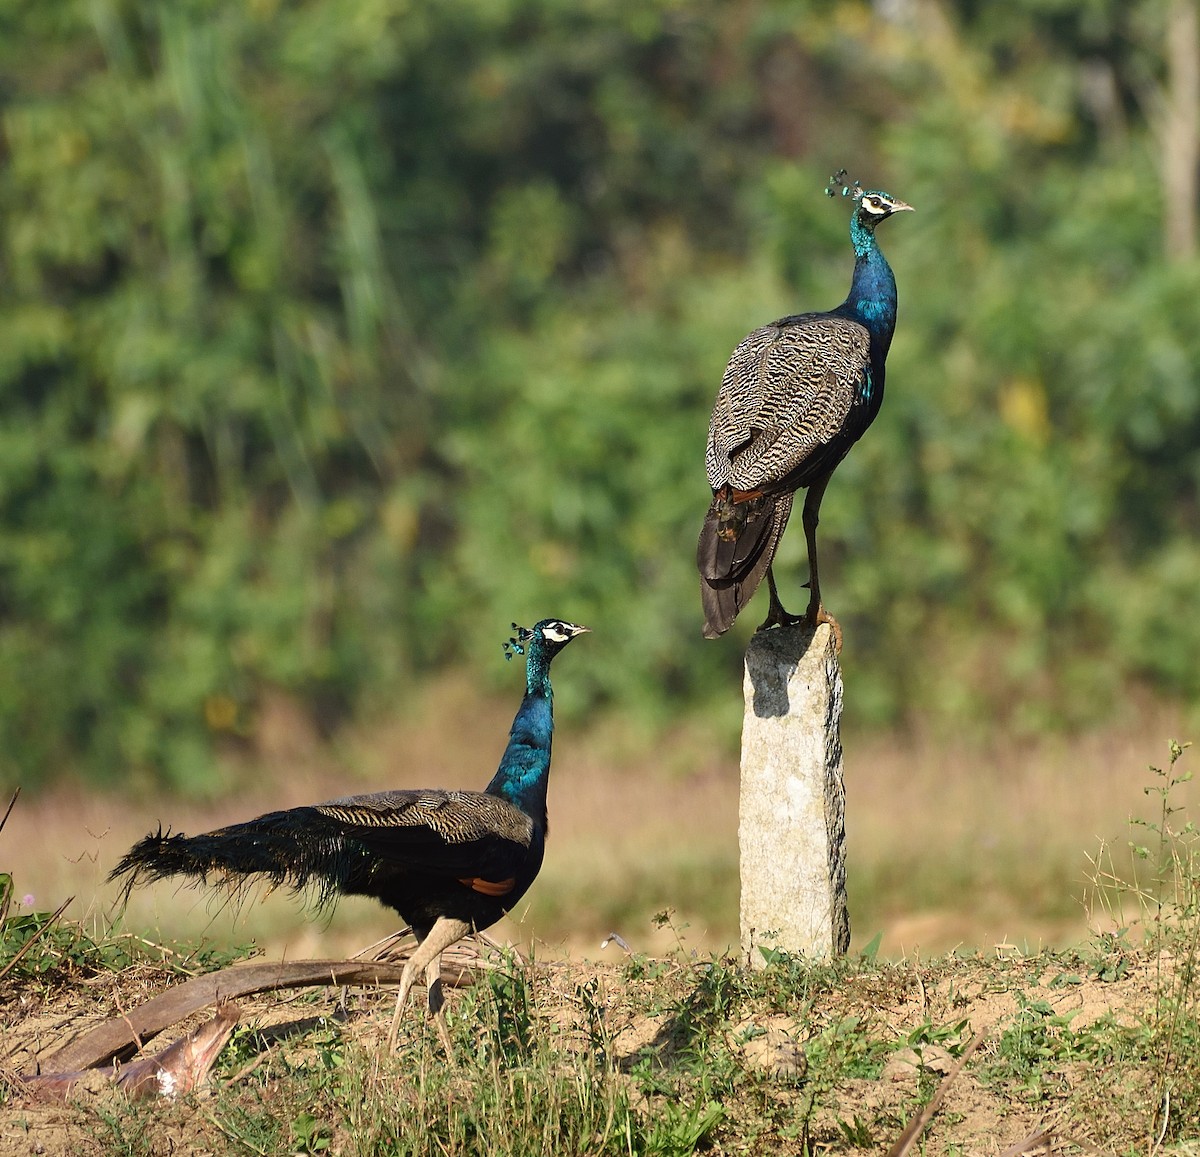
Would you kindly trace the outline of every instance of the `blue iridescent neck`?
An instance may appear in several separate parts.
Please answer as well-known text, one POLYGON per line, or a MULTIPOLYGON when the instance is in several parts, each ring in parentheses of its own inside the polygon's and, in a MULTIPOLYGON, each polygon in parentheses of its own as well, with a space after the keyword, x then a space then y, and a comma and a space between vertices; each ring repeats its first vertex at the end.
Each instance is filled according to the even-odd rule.
POLYGON ((865 325, 872 334, 872 356, 881 359, 886 355, 895 326, 897 307, 897 290, 893 273, 875 238, 874 230, 860 220, 860 214, 856 212, 851 217, 850 234, 856 257, 856 261, 849 296, 838 310, 865 325))
POLYGON ((496 773, 486 788, 488 793, 504 799, 530 816, 545 829, 546 825, 546 799, 553 733, 553 698, 549 675, 550 659, 536 641, 530 645, 527 657, 527 690, 511 727, 509 741, 496 773))
POLYGON ((538 694, 544 695, 548 700, 552 698, 552 690, 550 680, 550 665, 552 656, 548 654, 540 639, 535 638, 529 645, 526 665, 527 695, 538 694))

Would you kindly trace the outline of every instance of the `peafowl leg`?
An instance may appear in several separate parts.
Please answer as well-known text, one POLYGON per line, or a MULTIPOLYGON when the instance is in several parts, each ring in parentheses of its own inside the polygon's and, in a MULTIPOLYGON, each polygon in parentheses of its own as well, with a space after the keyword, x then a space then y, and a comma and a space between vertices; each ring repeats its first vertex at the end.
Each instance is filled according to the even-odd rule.
POLYGON ((428 962, 425 968, 425 980, 428 996, 428 1010, 431 1015, 436 1016, 442 1011, 445 1001, 441 983, 441 953, 428 962))
POLYGON ((451 1040, 445 1018, 444 1007, 445 1001, 441 981, 441 955, 440 953, 427 964, 425 971, 425 978, 428 994, 428 1005, 429 1011, 435 1022, 435 1026, 450 1063, 455 1064, 451 1040))
MULTIPOLYGON (((423 973, 428 983, 432 966, 436 966, 440 977, 440 957, 445 950, 471 931, 471 924, 462 921, 440 916, 427 935, 422 940, 402 971, 395 1012, 387 1040, 388 1051, 394 1050, 402 1011, 409 992, 418 975, 423 973)), ((441 1009, 442 992, 439 980, 435 988, 431 986, 429 992, 429 1005, 436 1018, 441 1009)), ((439 1031, 444 1044, 448 1043, 448 1035, 444 1031, 446 1026, 438 1019, 439 1031)))
POLYGON ((766 574, 770 597, 770 605, 767 617, 757 630, 764 630, 774 626, 791 626, 803 621, 802 617, 790 614, 783 607, 779 597, 772 567, 768 566, 766 574))
POLYGON ((822 623, 828 623, 833 631, 836 649, 839 654, 842 646, 842 636, 840 626, 834 618, 825 611, 820 597, 818 558, 816 533, 819 522, 819 508, 832 471, 816 481, 808 488, 802 514, 802 522, 805 533, 810 569, 809 585, 811 598, 803 620, 813 628, 822 623))

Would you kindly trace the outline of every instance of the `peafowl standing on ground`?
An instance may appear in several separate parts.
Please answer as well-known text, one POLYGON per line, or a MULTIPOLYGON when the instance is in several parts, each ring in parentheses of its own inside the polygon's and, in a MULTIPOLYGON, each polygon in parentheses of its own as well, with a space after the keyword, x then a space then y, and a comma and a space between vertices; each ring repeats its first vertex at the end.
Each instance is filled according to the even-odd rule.
POLYGON ((352 796, 316 805, 279 811, 198 836, 151 834, 132 847, 112 872, 109 879, 125 878, 126 894, 137 884, 180 874, 235 887, 249 876, 264 876, 272 885, 314 890, 318 905, 330 904, 340 895, 367 895, 396 910, 420 942, 403 970, 388 1044, 393 1048, 405 999, 418 974, 424 971, 430 1009, 448 1046, 440 1014, 443 1001, 439 979, 442 952, 467 934, 489 928, 523 897, 541 867, 547 828, 547 791, 553 728, 551 661, 570 641, 588 628, 550 617, 527 629, 518 627, 505 652, 527 655, 526 691, 511 728, 509 741, 498 769, 485 790, 400 790, 352 796))
POLYGON ((875 238, 876 227, 891 215, 913 207, 887 194, 844 183, 845 170, 835 175, 827 192, 832 197, 836 185, 854 202, 849 230, 856 258, 849 296, 830 312, 788 316, 752 332, 737 345, 728 363, 712 414, 706 456, 707 475, 714 495, 699 538, 697 557, 707 639, 726 633, 765 575, 770 589, 770 609, 760 629, 778 625, 831 623, 840 650, 840 628, 823 607, 819 588, 816 532, 820 503, 833 471, 875 418, 883 399, 885 363, 896 320, 897 296, 894 276, 875 238), (771 565, 791 511, 795 490, 808 488, 802 515, 810 567, 808 611, 802 616, 788 615, 780 601, 771 565))

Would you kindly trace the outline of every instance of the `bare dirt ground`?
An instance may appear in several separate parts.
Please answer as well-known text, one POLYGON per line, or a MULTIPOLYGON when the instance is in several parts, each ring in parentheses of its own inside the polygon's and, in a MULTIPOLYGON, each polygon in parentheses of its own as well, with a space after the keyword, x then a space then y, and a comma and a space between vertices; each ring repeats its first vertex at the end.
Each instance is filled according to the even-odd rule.
MULTIPOLYGON (((1034 1037, 1027 1009, 1037 1008, 1036 1025, 1069 1026, 1069 1040, 1087 1041, 1089 1032, 1149 1023, 1163 982, 1162 961, 1125 954, 1109 981, 1059 957, 951 958, 851 971, 806 1005, 766 988, 746 991, 709 1030, 721 1039, 703 1046, 714 1071, 735 1070, 720 1121, 699 1144, 710 1153, 803 1152, 802 1120, 810 1148, 832 1152, 881 1151, 894 1143, 954 1065, 954 1058, 976 1033, 983 1043, 954 1081, 920 1142, 924 1154, 1000 1154, 1048 1129, 1050 1144, 1029 1142, 1026 1152, 1140 1149, 1153 1113, 1130 1114, 1129 1105, 1149 1102, 1154 1066, 1107 1072, 1066 1047, 1053 1049, 1054 1033, 1034 1037), (836 1072, 830 1059, 831 1040, 844 1050, 836 1072)), ((69 1038, 155 994, 169 981, 164 970, 144 965, 65 986, 5 991, 0 1009, 8 1096, 0 1110, 0 1155, 56 1157, 120 1152, 149 1154, 253 1152, 222 1137, 221 1106, 256 1089, 258 1112, 271 1113, 271 1091, 307 1068, 321 1071, 311 1039, 336 1023, 340 1047, 378 1057, 393 1006, 389 991, 358 991, 342 1006, 336 991, 318 990, 316 998, 271 994, 240 1001, 244 1022, 254 1025, 268 1046, 248 1064, 219 1062, 208 1087, 175 1102, 160 1099, 138 1108, 104 1079, 89 1079, 65 1102, 46 1102, 22 1086, 16 1075, 33 1071, 69 1038)), ((620 1075, 648 1056, 668 1068, 686 1046, 681 1027, 710 963, 679 955, 646 967, 571 960, 534 966, 535 1033, 559 1041, 589 1038, 578 995, 589 984, 606 1012, 607 1064, 620 1075)), ((365 1153, 346 1126, 333 1124, 327 1137, 329 1153, 365 1153)), ((415 1020, 400 1048, 428 1052, 432 1034, 415 1020)), ((163 1034, 163 1044, 204 1018, 199 1016, 163 1034)), ((399 1056, 399 1080, 416 1080, 399 1056)), ((281 1112, 295 1111, 280 1093, 281 1112)), ((464 994, 450 994, 451 1009, 464 994)))

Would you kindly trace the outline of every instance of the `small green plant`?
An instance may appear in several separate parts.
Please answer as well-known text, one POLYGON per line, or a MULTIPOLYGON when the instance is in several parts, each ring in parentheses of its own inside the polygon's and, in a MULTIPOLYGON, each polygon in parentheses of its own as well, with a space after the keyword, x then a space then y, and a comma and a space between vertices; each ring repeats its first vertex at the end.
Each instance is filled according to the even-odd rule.
POLYGON ((655 981, 667 975, 675 966, 671 961, 662 959, 648 957, 642 953, 636 953, 629 957, 626 966, 626 976, 631 981, 640 981, 644 980, 655 981))
POLYGON ((1029 999, 1024 993, 1016 992, 1020 1010, 1001 1035, 998 1043, 995 1069, 1024 1085, 1029 1096, 1034 1100, 1041 1096, 1045 1074, 1054 1071, 1061 1062, 1074 1056, 1076 1052, 1070 1026, 1074 1013, 1058 1014, 1048 1001, 1041 999, 1029 999))
POLYGON ((674 909, 668 908, 656 912, 651 918, 651 922, 657 929, 668 928, 676 940, 676 950, 680 956, 687 956, 684 934, 689 926, 688 922, 676 923, 674 909))
POLYGON ((683 1033, 693 1039, 702 1033, 711 1033, 730 1020, 740 999, 745 995, 746 974, 729 958, 714 957, 708 962, 698 966, 698 978, 694 989, 681 1008, 679 1022, 683 1033))
POLYGON ((326 1017, 321 1017, 322 1027, 308 1041, 315 1048, 318 1060, 323 1070, 328 1074, 338 1073, 343 1069, 345 1062, 345 1049, 340 1024, 326 1017))
POLYGON ((860 950, 859 955, 860 959, 869 964, 875 964, 883 937, 883 931, 881 930, 876 932, 870 941, 860 950))
POLYGON ((584 1014, 585 1028, 593 1058, 598 1065, 608 1065, 611 1039, 607 1024, 607 1008, 600 989, 600 983, 595 976, 584 983, 576 986, 576 997, 584 1014))
POLYGON ((945 1048, 953 1056, 957 1056, 962 1050, 969 1035, 968 1031, 969 1021, 964 1019, 951 1023, 936 1023, 927 1017, 921 1024, 907 1034, 906 1042, 909 1047, 919 1050, 923 1045, 938 1045, 945 1048))
POLYGON ((710 1101, 684 1105, 672 1100, 665 1100, 655 1113, 642 1139, 643 1144, 639 1151, 650 1157, 687 1157, 720 1122, 724 1116, 724 1108, 718 1103, 710 1101))
POLYGON ((1096 940, 1094 976, 1114 981, 1125 975, 1136 950, 1127 942, 1130 928, 1139 926, 1153 962, 1155 1001, 1145 1038, 1155 1063, 1149 1131, 1152 1148, 1200 1123, 1200 989, 1197 967, 1200 959, 1200 833, 1179 799, 1181 789, 1193 779, 1193 771, 1179 764, 1190 744, 1170 741, 1167 767, 1149 767, 1154 779, 1143 792, 1157 804, 1149 818, 1134 817, 1129 821, 1136 838, 1129 840, 1129 873, 1125 876, 1114 863, 1111 847, 1105 845, 1092 861, 1092 903, 1101 907, 1119 925, 1115 933, 1101 933, 1096 940), (1126 908, 1130 899, 1136 906, 1136 913, 1126 908))
POLYGON ((227 1078, 241 1071, 263 1054, 266 1045, 261 1032, 251 1024, 242 1023, 235 1026, 219 1058, 219 1070, 227 1078))
POLYGON ((102 1139, 105 1153, 118 1154, 122 1157, 153 1157, 158 1150, 154 1138, 150 1111, 143 1105, 116 1102, 98 1105, 93 1129, 102 1139))
POLYGON ((1193 778, 1192 770, 1177 770, 1177 764, 1190 744, 1181 744, 1173 740, 1169 746, 1169 763, 1166 769, 1153 767, 1149 769, 1158 781, 1143 789, 1145 794, 1158 799, 1158 816, 1150 819, 1133 818, 1130 823, 1145 830, 1149 837, 1145 845, 1131 840, 1131 848, 1136 859, 1153 865, 1149 893, 1154 933, 1160 937, 1164 935, 1166 919, 1196 915, 1198 893, 1196 869, 1195 824, 1189 820, 1179 824, 1176 817, 1186 814, 1186 809, 1174 803, 1178 789, 1193 778))
POLYGON ((295 1153, 318 1154, 327 1152, 331 1146, 332 1131, 327 1124, 308 1112, 300 1112, 291 1124, 291 1134, 295 1153))
POLYGON ((1113 983, 1127 977, 1131 965, 1136 956, 1136 949, 1129 943, 1129 927, 1120 927, 1115 932, 1103 931, 1094 936, 1090 952, 1081 956, 1088 966, 1089 975, 1105 983, 1113 983))
MULTIPOLYGON (((521 1065, 529 1060, 536 1046, 534 1011, 534 996, 531 990, 532 969, 525 967, 510 954, 506 954, 501 966, 484 971, 483 980, 472 1004, 480 1025, 477 1046, 484 1056, 493 1057, 507 1065, 521 1065)), ((473 1009, 467 1009, 466 1016, 471 1017, 473 1009)))
POLYGON ((849 1121, 845 1121, 839 1116, 835 1118, 835 1123, 842 1137, 848 1145, 861 1149, 873 1149, 877 1143, 869 1122, 865 1120, 856 1113, 849 1121))
POLYGON ((262 1089, 253 1089, 250 1095, 221 1098, 209 1119, 231 1146, 229 1152, 264 1155, 295 1151, 292 1145, 284 1145, 293 1138, 286 1129, 287 1118, 281 1112, 274 1098, 268 1099, 262 1089))
POLYGON ((70 897, 53 912, 12 904, 12 877, 6 873, 0 880, 0 888, 6 888, 0 900, 0 979, 52 983, 78 976, 88 977, 107 972, 115 973, 130 965, 150 962, 182 970, 179 958, 155 951, 155 945, 137 938, 89 932, 77 921, 63 919, 63 913, 70 902, 70 897))
POLYGON ((1200 951, 1200 844, 1193 820, 1178 821, 1186 809, 1173 803, 1179 787, 1192 779, 1191 768, 1181 771, 1176 766, 1189 745, 1171 741, 1168 768, 1151 768, 1159 782, 1145 791, 1159 799, 1158 819, 1142 823, 1153 837, 1150 848, 1136 844, 1133 851, 1140 859, 1150 859, 1154 865, 1153 941, 1157 948, 1155 959, 1157 998, 1154 1037, 1160 1061, 1154 1099, 1158 1107, 1154 1131, 1159 1140, 1168 1134, 1173 1103, 1177 1127, 1200 1114, 1200 1100, 1196 1092, 1196 1079, 1200 1071, 1200 1009, 1198 1005, 1197 962, 1200 951))
POLYGON ((814 1070, 824 1069, 835 1082, 847 1079, 874 1079, 879 1076, 889 1050, 886 1043, 863 1017, 858 1015, 847 1015, 836 1019, 811 1041, 806 1049, 810 1065, 810 1079, 814 1070))

